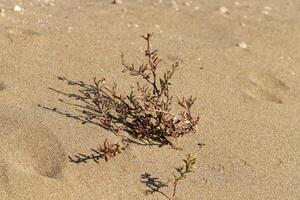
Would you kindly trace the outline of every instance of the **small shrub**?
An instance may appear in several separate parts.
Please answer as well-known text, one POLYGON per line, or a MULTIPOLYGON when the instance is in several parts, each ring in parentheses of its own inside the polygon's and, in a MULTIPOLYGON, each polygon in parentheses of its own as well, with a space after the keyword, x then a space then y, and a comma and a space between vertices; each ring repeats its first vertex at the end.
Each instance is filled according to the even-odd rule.
POLYGON ((122 54, 122 60, 123 72, 129 72, 130 75, 140 77, 144 82, 142 83, 138 82, 129 94, 119 94, 116 89, 117 85, 109 86, 106 84, 105 79, 97 80, 95 77, 93 90, 87 90, 84 94, 87 99, 91 99, 92 103, 95 107, 92 118, 96 119, 101 126, 119 135, 121 131, 126 131, 136 139, 153 142, 163 145, 167 144, 173 146, 169 139, 180 137, 188 133, 195 132, 199 119, 192 114, 191 109, 195 101, 194 97, 184 98, 177 98, 178 105, 182 108, 182 112, 178 114, 172 112, 173 97, 170 93, 169 88, 172 85, 170 81, 179 66, 179 61, 175 62, 169 70, 164 73, 162 77, 158 77, 158 70, 161 60, 158 56, 158 50, 152 50, 150 45, 151 33, 141 37, 146 41, 145 57, 146 59, 136 66, 135 64, 127 64, 122 54))

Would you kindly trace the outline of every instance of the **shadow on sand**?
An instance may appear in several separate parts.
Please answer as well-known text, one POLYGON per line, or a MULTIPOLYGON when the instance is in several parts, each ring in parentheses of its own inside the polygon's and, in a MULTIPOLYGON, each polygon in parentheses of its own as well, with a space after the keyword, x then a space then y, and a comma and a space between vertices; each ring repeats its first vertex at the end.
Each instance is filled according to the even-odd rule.
POLYGON ((162 188, 167 187, 169 186, 163 182, 158 179, 160 178, 152 177, 152 175, 146 172, 147 173, 141 174, 141 178, 140 182, 146 185, 148 189, 144 192, 147 194, 159 193, 161 194, 168 199, 171 200, 166 194, 159 190, 162 188))
MULTIPOLYGON (((83 124, 92 124, 110 131, 116 134, 116 133, 110 129, 112 128, 100 122, 97 118, 101 113, 99 111, 93 101, 93 97, 96 91, 96 85, 88 84, 82 81, 76 81, 68 79, 64 77, 57 77, 58 80, 63 82, 69 86, 75 88, 74 92, 67 92, 57 89, 49 87, 51 91, 63 97, 58 99, 62 104, 61 108, 53 107, 39 104, 38 106, 43 109, 79 121, 83 124), (66 110, 67 107, 70 110, 66 110)), ((169 144, 169 141, 161 134, 155 134, 150 138, 143 138, 139 137, 139 133, 133 128, 132 124, 129 120, 125 120, 120 117, 113 117, 113 123, 120 124, 124 127, 123 131, 127 132, 129 134, 118 134, 118 136, 122 137, 122 141, 125 143, 130 143, 143 146, 156 146, 160 147, 169 144)), ((100 153, 91 148, 94 153, 87 155, 79 153, 73 158, 69 156, 70 161, 76 163, 86 162, 89 160, 94 160, 96 163, 101 157, 100 153)), ((109 95, 105 93, 102 94, 106 99, 112 99, 109 95)))

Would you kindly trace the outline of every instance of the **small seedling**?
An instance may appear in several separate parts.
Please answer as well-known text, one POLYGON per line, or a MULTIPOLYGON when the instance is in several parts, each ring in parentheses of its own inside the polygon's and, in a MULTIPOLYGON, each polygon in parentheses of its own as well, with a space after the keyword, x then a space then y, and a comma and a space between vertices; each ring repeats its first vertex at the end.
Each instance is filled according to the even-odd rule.
POLYGON ((177 174, 173 174, 173 179, 170 180, 171 183, 173 187, 172 199, 175 200, 176 193, 177 189, 177 184, 178 186, 179 181, 181 181, 186 178, 187 174, 192 172, 193 168, 195 168, 196 161, 196 157, 191 155, 192 154, 188 154, 187 158, 185 159, 183 159, 184 165, 180 167, 174 169, 177 171, 177 174))
POLYGON ((146 190, 146 194, 152 194, 156 192, 160 193, 168 199, 171 200, 175 200, 177 189, 178 183, 184 179, 186 178, 187 174, 192 172, 195 167, 196 161, 196 157, 190 154, 188 154, 187 158, 183 159, 184 165, 180 167, 175 168, 177 174, 173 173, 173 178, 169 179, 168 183, 171 183, 173 188, 172 195, 172 197, 170 194, 170 196, 159 190, 162 188, 168 186, 168 184, 161 181, 157 178, 151 177, 150 173, 145 173, 141 176, 143 180, 141 182, 145 184, 150 189, 146 190))

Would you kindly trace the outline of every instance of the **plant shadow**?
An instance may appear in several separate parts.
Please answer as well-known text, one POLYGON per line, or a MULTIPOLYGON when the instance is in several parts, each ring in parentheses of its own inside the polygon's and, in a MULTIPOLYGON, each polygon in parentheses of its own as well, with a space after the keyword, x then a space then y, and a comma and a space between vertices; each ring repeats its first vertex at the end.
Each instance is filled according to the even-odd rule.
MULTIPOLYGON (((65 116, 68 118, 74 119, 79 121, 83 124, 92 124, 105 129, 112 132, 116 135, 123 137, 124 141, 128 143, 132 143, 137 145, 148 146, 156 146, 161 147, 165 145, 170 145, 170 143, 166 137, 162 134, 154 134, 149 138, 142 138, 133 126, 132 122, 125 120, 120 117, 114 117, 112 123, 117 124, 121 124, 126 128, 122 129, 129 134, 129 137, 122 135, 117 134, 111 127, 97 119, 97 116, 101 115, 97 107, 93 101, 93 98, 96 94, 96 89, 95 85, 89 84, 82 81, 76 81, 68 79, 64 77, 58 76, 57 79, 63 82, 72 87, 76 87, 76 92, 65 92, 58 89, 53 88, 49 87, 48 89, 64 97, 57 99, 65 106, 63 107, 70 106, 73 111, 65 111, 56 107, 54 107, 38 104, 39 107, 45 110, 57 113, 57 114, 65 116)), ((109 100, 113 101, 109 95, 103 92, 102 95, 109 100)))
POLYGON ((72 157, 70 156, 68 156, 70 162, 77 163, 75 164, 83 163, 87 163, 87 161, 92 160, 96 163, 99 163, 99 160, 104 158, 104 157, 103 153, 100 152, 94 149, 90 149, 95 153, 92 153, 88 155, 80 153, 77 154, 72 157))
POLYGON ((168 199, 171 200, 166 194, 159 190, 162 188, 167 187, 169 186, 165 183, 159 180, 159 178, 153 177, 152 176, 152 175, 146 172, 143 174, 141 174, 141 178, 140 182, 146 185, 148 189, 145 192, 146 196, 148 194, 159 193, 161 194, 168 199))

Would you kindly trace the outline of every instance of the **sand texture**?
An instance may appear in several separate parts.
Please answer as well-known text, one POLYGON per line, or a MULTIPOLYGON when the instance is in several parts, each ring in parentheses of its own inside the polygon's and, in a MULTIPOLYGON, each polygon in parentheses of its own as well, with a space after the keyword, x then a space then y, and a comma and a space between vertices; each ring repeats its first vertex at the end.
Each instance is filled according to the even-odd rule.
POLYGON ((178 185, 177 200, 227 199, 276 200, 300 200, 300 0, 294 0, 128 0, 116 1, 100 0, 0 0, 0 200, 115 200, 168 199, 172 193, 172 186, 164 186, 184 157, 190 153, 197 155, 197 169, 178 185), (85 87, 92 83, 94 77, 105 78, 110 83, 117 83, 119 92, 126 92, 138 80, 122 72, 120 54, 124 54, 128 62, 134 62, 142 57, 145 44, 140 34, 154 33, 152 46, 159 49, 160 56, 163 60, 160 66, 163 72, 179 59, 181 67, 174 77, 170 93, 180 96, 194 95, 197 99, 193 110, 201 116, 196 132, 173 141, 184 150, 174 150, 169 146, 157 147, 131 142, 123 152, 107 163, 101 158, 97 163, 90 159, 85 163, 71 163, 69 156, 91 153, 91 149, 107 140, 120 141, 119 137, 93 123, 88 122, 83 111, 87 105, 75 96, 85 87), (154 191, 157 186, 163 186, 158 191, 154 191))

